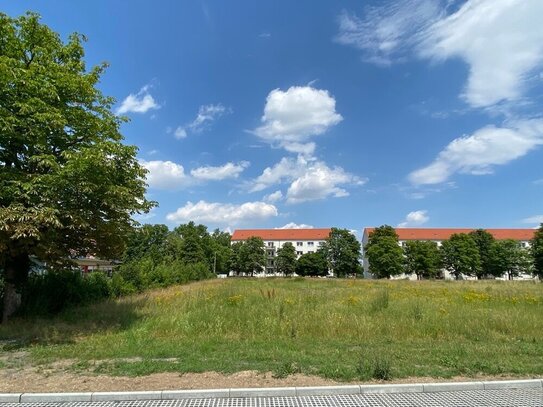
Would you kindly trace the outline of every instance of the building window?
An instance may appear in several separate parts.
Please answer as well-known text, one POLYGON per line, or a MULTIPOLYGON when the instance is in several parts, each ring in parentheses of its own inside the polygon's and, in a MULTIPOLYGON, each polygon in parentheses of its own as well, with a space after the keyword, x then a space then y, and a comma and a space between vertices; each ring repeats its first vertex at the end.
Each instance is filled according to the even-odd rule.
POLYGON ((318 246, 322 246, 324 243, 325 242, 319 241, 318 244, 318 246))
POLYGON ((307 242, 308 246, 314 246, 314 242, 307 242))
POLYGON ((297 245, 299 247, 303 246, 303 242, 297 242, 296 246, 297 245))
POLYGON ((267 250, 267 255, 271 257, 272 256, 274 256, 274 250, 267 250))
POLYGON ((274 247, 274 242, 268 242, 267 245, 269 247, 274 247))
POLYGON ((300 256, 304 253, 302 251, 298 251, 296 252, 298 256, 300 256))

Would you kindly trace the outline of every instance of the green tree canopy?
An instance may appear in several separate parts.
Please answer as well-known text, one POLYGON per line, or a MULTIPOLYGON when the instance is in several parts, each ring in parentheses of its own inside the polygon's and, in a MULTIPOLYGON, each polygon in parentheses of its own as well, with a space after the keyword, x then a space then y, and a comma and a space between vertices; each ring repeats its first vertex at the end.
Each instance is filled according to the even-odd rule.
POLYGON ((459 233, 461 234, 454 234, 447 240, 443 241, 441 248, 443 266, 458 279, 463 275, 470 276, 475 276, 479 274, 481 269, 481 262, 477 245, 471 236, 467 234, 459 233))
POLYGON ((287 276, 293 274, 295 271, 297 258, 296 255, 296 251, 292 243, 286 241, 282 247, 278 249, 276 258, 275 263, 276 271, 283 274, 287 276))
POLYGON ((350 274, 360 274, 362 270, 360 262, 361 252, 361 247, 360 243, 352 233, 346 229, 332 228, 330 235, 322 246, 321 249, 326 257, 330 268, 337 277, 343 277, 350 274))
POLYGON ((405 264, 405 274, 417 274, 418 279, 427 278, 434 278, 439 274, 441 267, 441 259, 437 243, 432 241, 408 241, 405 246, 404 251, 405 256, 404 260, 405 264))
POLYGON ((533 273, 541 279, 543 279, 543 222, 535 233, 534 237, 531 241, 531 252, 533 260, 533 273))
POLYGON ((369 239, 364 249, 367 258, 369 262, 369 272, 378 278, 389 278, 392 276, 401 274, 403 271, 403 265, 404 261, 402 248, 399 245, 398 236, 393 228, 387 225, 384 225, 377 228, 369 235, 369 239))
POLYGON ((494 237, 487 231, 483 229, 478 229, 468 233, 474 241, 478 248, 481 265, 480 269, 477 275, 478 279, 488 275, 493 275, 493 265, 497 262, 491 257, 496 253, 493 249, 495 241, 494 237))
POLYGON ((507 275, 510 280, 524 273, 529 274, 531 266, 531 260, 528 251, 520 246, 519 242, 511 239, 496 241, 492 248, 491 258, 493 263, 490 265, 492 274, 497 277, 507 275))
POLYGON ((38 15, 30 13, 22 17, 12 18, 0 13, 0 265, 3 269, 6 282, 3 312, 3 321, 16 309, 16 285, 24 281, 28 271, 30 255, 52 264, 73 257, 90 253, 107 258, 119 256, 123 250, 124 238, 133 226, 132 215, 148 211, 153 204, 145 199, 145 170, 136 159, 137 147, 124 145, 119 128, 123 119, 116 116, 111 111, 114 99, 103 95, 97 86, 106 64, 87 69, 84 61, 83 36, 73 33, 64 44, 57 33, 40 23, 38 15))
POLYGON ((266 264, 266 254, 263 240, 258 237, 251 237, 246 240, 241 242, 235 242, 232 246, 232 253, 230 263, 231 270, 237 274, 244 273, 242 274, 254 275, 254 273, 263 271, 266 264))
POLYGON ((326 258, 324 253, 319 249, 316 253, 307 253, 300 256, 296 263, 296 274, 303 276, 324 276, 328 275, 328 266, 326 258))

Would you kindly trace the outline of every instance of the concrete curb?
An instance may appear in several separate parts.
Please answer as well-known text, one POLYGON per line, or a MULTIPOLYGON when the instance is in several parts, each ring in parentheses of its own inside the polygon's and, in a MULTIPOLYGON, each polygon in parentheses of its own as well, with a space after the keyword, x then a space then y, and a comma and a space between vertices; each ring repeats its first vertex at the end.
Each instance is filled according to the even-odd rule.
POLYGON ((244 388, 189 390, 179 390, 120 392, 92 392, 70 393, 0 393, 0 403, 26 403, 111 401, 161 400, 215 398, 283 397, 340 395, 376 393, 384 394, 389 393, 423 393, 486 390, 523 389, 530 388, 543 389, 543 379, 535 379, 531 380, 483 381, 466 382, 406 384, 359 385, 308 387, 258 388, 244 388))

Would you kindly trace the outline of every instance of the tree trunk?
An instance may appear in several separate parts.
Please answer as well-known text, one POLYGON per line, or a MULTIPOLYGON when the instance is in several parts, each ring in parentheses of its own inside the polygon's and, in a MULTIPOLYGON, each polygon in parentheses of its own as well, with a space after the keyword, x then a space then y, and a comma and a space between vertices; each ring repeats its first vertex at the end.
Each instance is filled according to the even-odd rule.
POLYGON ((4 324, 8 322, 8 318, 15 313, 21 304, 21 297, 17 289, 21 287, 26 281, 28 275, 30 264, 29 256, 26 254, 20 254, 8 259, 5 265, 4 274, 4 278, 5 282, 1 324, 4 324))

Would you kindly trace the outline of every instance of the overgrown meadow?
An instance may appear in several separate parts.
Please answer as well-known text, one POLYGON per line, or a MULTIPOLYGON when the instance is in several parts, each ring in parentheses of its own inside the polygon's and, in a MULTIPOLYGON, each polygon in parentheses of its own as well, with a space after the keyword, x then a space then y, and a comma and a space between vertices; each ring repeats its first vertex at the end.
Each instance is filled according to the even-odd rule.
POLYGON ((47 364, 66 359, 69 370, 116 375, 143 375, 163 371, 184 372, 217 371, 227 373, 245 370, 271 371, 280 378, 298 372, 347 381, 428 376, 437 377, 496 375, 529 377, 543 374, 543 284, 531 282, 485 282, 379 281, 320 279, 239 279, 197 282, 70 310, 53 319, 21 320, 0 328, 4 355, 22 349, 28 350, 34 364, 47 364))

